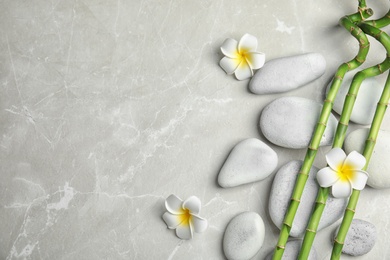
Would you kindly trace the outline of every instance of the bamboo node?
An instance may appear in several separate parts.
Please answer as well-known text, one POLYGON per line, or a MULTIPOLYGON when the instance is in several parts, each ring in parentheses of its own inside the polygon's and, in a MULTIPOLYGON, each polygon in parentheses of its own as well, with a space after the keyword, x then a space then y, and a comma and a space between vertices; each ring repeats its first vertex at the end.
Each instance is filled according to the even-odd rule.
POLYGON ((380 64, 378 64, 378 70, 381 72, 379 73, 383 73, 382 69, 380 64))
POLYGON ((292 226, 292 225, 286 222, 283 222, 283 224, 291 228, 292 226))
POLYGON ((329 103, 333 104, 333 101, 328 99, 326 99, 325 98, 324 103, 329 103))
POLYGON ((348 126, 348 123, 346 123, 339 121, 340 126, 341 125, 348 126))
POLYGON ((334 241, 339 244, 342 245, 344 245, 344 243, 340 242, 335 238, 334 241))
POLYGON ((319 148, 314 148, 310 146, 307 148, 310 150, 317 151, 318 149, 319 148))
POLYGON ((376 143, 376 139, 372 138, 368 138, 367 141, 374 143, 376 143))
POLYGON ((378 39, 379 39, 381 35, 383 32, 384 31, 380 30, 379 33, 374 35, 375 38, 378 39))
POLYGON ((356 98, 357 94, 353 93, 347 93, 347 96, 354 98, 356 98))
POLYGON ((360 47, 362 49, 367 48, 371 45, 370 44, 368 41, 366 44, 361 44, 360 47))
POLYGON ((346 211, 350 211, 354 213, 355 213, 355 210, 347 207, 346 210, 346 211))
POLYGON ((276 245, 278 246, 276 247, 284 250, 285 248, 285 246, 280 245, 276 245))
POLYGON ((295 198, 291 198, 291 202, 292 201, 300 202, 300 200, 295 198))
POLYGON ((360 59, 357 57, 354 59, 360 63, 364 63, 365 61, 365 59, 360 59))
POLYGON ((379 105, 386 106, 386 107, 390 104, 388 103, 380 102, 376 103, 379 105))
POLYGON ((335 75, 335 78, 340 80, 344 80, 343 79, 341 76, 337 75, 335 75))
POLYGON ((307 228, 306 231, 314 233, 316 233, 316 231, 312 229, 307 228))
POLYGON ((326 205, 326 203, 322 201, 316 201, 317 204, 321 204, 326 205))
POLYGON ((297 174, 308 176, 310 174, 303 172, 305 171, 299 171, 299 173, 297 174))

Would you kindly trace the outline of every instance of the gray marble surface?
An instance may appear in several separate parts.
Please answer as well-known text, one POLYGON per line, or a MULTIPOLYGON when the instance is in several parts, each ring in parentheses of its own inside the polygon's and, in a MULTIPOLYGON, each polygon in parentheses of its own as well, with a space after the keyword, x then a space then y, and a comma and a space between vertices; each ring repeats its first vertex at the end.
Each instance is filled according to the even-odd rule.
MULTIPOLYGON (((1 0, 0 6, 0 259, 223 259, 222 242, 225 227, 231 218, 244 211, 255 211, 261 215, 266 225, 266 238, 263 246, 254 259, 263 259, 274 247, 279 232, 268 216, 268 195, 273 175, 261 182, 228 189, 217 186, 217 175, 230 150, 240 141, 249 138, 258 138, 265 141, 257 126, 261 109, 279 96, 300 96, 322 102, 325 87, 339 64, 352 58, 357 50, 357 41, 336 24, 341 16, 356 11, 357 1, 320 0, 286 1, 235 1, 231 0, 167 1, 148 0, 138 1, 50 0, 1 0), (324 76, 302 88, 284 94, 256 96, 248 91, 248 81, 237 81, 223 72, 218 63, 222 57, 219 48, 226 37, 238 39, 246 32, 259 38, 259 51, 266 53, 267 60, 307 52, 319 52, 325 56, 328 66, 324 76), (164 199, 172 193, 184 199, 192 195, 198 196, 203 204, 201 215, 209 220, 209 230, 189 241, 180 241, 161 219, 164 210, 164 199)), ((370 254, 354 259, 389 259, 390 191, 365 188, 361 196, 355 217, 374 223, 378 229, 378 241, 370 254)), ((330 237, 336 225, 320 232, 315 242, 319 259, 328 259, 331 250, 330 237)), ((279 155, 279 167, 292 159, 303 159, 305 150, 291 150, 272 146, 279 155)), ((372 47, 366 66, 375 64, 384 59, 384 49, 372 40, 372 47)), ((390 6, 389 1, 369 1, 379 18, 390 6)), ((330 147, 320 149, 316 167, 324 166, 323 155, 330 147)), ((390 130, 390 115, 386 114, 383 129, 390 130)))

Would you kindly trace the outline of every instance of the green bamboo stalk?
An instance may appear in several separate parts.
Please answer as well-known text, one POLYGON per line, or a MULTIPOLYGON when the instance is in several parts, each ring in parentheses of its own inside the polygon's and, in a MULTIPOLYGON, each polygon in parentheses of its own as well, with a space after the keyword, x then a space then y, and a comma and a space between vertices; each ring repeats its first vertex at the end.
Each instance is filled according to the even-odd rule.
POLYGON ((366 8, 364 0, 361 1, 359 1, 359 9, 358 13, 343 17, 340 21, 340 24, 352 34, 359 42, 359 51, 355 58, 350 61, 340 65, 333 79, 322 109, 317 125, 306 153, 305 158, 296 181, 295 186, 285 218, 280 233, 279 239, 274 251, 273 259, 276 260, 282 258, 296 212, 300 203, 300 199, 310 171, 317 153, 318 148, 327 124, 328 119, 331 113, 335 97, 341 85, 343 78, 347 72, 360 66, 365 61, 369 48, 369 43, 365 34, 353 23, 361 21, 370 17, 373 13, 371 9, 366 8))
MULTIPOLYGON (((333 147, 342 147, 348 126, 349 120, 358 91, 363 80, 368 77, 372 77, 381 74, 390 67, 389 59, 387 59, 379 65, 372 67, 357 73, 354 78, 346 98, 340 120, 336 132, 333 147)), ((324 188, 320 187, 317 195, 316 202, 312 215, 309 221, 299 256, 299 259, 307 259, 314 239, 317 231, 319 222, 321 218, 329 193, 329 188, 324 188)), ((367 26, 363 25, 366 30, 365 32, 370 35, 373 35, 384 45, 388 44, 388 40, 385 35, 382 36, 380 30, 368 25, 367 26)))
MULTIPOLYGON (((366 170, 373 152, 378 133, 390 98, 390 74, 389 74, 382 94, 377 106, 370 130, 363 153, 366 159, 366 164, 362 170, 366 170)), ((355 212, 360 193, 361 192, 354 189, 347 205, 340 228, 334 242, 331 258, 333 260, 339 259, 342 252, 344 242, 355 212)), ((381 64, 385 65, 377 68, 382 71, 390 69, 390 37, 385 33, 377 28, 367 24, 359 25, 364 32, 373 36, 383 44, 387 52, 387 59, 381 64)))

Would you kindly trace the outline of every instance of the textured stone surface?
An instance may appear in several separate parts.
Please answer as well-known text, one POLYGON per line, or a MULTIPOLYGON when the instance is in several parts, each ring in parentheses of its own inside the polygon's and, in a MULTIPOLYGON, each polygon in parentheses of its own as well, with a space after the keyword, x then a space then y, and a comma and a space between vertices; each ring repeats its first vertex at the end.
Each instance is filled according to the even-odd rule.
MULTIPOLYGON (((352 112, 350 119, 353 122, 364 125, 371 124, 376 107, 377 102, 378 102, 382 92, 384 85, 379 82, 376 78, 366 78, 362 83, 359 90, 352 112)), ((339 90, 334 101, 333 110, 339 114, 341 114, 344 102, 353 78, 354 73, 348 73, 345 77, 339 90)), ((327 92, 329 90, 330 84, 329 84, 327 88, 327 92)))
POLYGON ((264 223, 262 219, 257 213, 253 212, 244 212, 234 217, 232 220, 231 220, 226 228, 223 240, 223 249, 226 257, 230 260, 234 260, 249 259, 253 257, 260 249, 263 243, 265 234, 265 230, 264 223))
MULTIPOLYGON (((369 176, 367 183, 370 186, 377 189, 381 189, 390 188, 390 180, 389 176, 390 172, 390 132, 380 130, 378 136, 376 144, 367 169, 369 176)), ((359 129, 350 133, 347 137, 345 141, 345 151, 348 153, 355 150, 361 153, 363 152, 365 144, 369 131, 369 129, 359 129)))
MULTIPOLYGON (((282 259, 283 260, 297 260, 299 255, 300 248, 302 243, 302 240, 294 240, 287 242, 284 253, 282 259)), ((317 259, 317 255, 316 250, 314 246, 312 246, 308 258, 308 260, 315 260, 317 259)), ((272 260, 273 255, 273 251, 271 251, 267 256, 265 259, 266 260, 272 260)))
POLYGON ((259 94, 268 94, 284 92, 292 90, 305 85, 323 75, 326 68, 326 59, 319 53, 308 53, 299 55, 279 58, 268 61, 260 70, 258 70, 252 78, 249 84, 249 88, 252 93, 259 94))
MULTIPOLYGON (((342 251, 345 255, 346 254, 354 256, 359 256, 364 255, 371 251, 375 244, 377 237, 376 227, 371 223, 363 220, 357 219, 353 219, 344 242, 344 245, 342 251)), ((334 237, 336 237, 338 230, 338 228, 335 232, 334 237)))
MULTIPOLYGON (((307 147, 309 144, 321 111, 322 105, 312 100, 299 97, 282 97, 275 100, 264 108, 261 114, 260 121, 260 128, 265 137, 271 142, 282 147, 297 149, 307 147)), ((321 146, 328 145, 332 143, 335 130, 337 126, 337 119, 331 114, 329 118, 327 127, 320 143, 321 146)))
POLYGON ((278 159, 276 152, 265 143, 255 138, 247 139, 237 144, 230 153, 219 173, 218 180, 219 185, 224 188, 231 187, 262 180, 269 176, 275 169, 277 165, 278 159))
MULTIPOLYGON (((302 161, 291 161, 279 169, 275 176, 269 198, 269 213, 272 220, 277 227, 281 228, 283 221, 291 196, 298 173, 302 164, 302 161)), ((291 230, 290 235, 294 237, 299 237, 303 236, 315 201, 319 187, 316 181, 315 176, 319 169, 312 167, 302 195, 300 205, 295 217, 293 226, 291 230)), ((320 230, 332 224, 343 216, 346 199, 336 199, 330 196, 329 196, 322 216, 318 228, 320 230)))

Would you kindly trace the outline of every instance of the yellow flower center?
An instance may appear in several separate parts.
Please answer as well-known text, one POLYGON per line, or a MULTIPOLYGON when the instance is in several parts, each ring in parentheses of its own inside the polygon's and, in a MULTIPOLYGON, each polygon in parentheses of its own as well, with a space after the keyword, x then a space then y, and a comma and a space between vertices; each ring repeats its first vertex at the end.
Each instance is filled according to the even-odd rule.
POLYGON ((348 181, 353 179, 355 175, 355 171, 352 165, 346 164, 339 164, 336 170, 337 174, 340 178, 341 181, 348 181))
POLYGON ((185 209, 183 214, 180 215, 180 221, 182 224, 189 225, 189 223, 191 219, 191 215, 189 210, 187 209, 185 209))

